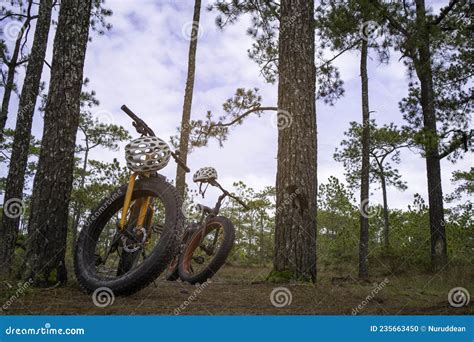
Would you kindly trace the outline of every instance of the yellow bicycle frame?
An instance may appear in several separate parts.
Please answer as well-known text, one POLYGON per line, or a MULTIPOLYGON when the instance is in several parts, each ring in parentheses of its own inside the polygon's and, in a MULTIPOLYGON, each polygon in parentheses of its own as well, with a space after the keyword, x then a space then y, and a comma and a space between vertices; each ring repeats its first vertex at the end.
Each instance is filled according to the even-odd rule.
MULTIPOLYGON (((122 209, 122 214, 120 222, 120 230, 123 231, 126 227, 126 223, 127 213, 130 207, 132 197, 136 179, 139 174, 135 172, 130 176, 124 201, 124 205, 122 209)), ((140 201, 140 210, 137 224, 135 228, 142 228, 143 226, 147 211, 150 204, 150 197, 148 196, 140 201)))

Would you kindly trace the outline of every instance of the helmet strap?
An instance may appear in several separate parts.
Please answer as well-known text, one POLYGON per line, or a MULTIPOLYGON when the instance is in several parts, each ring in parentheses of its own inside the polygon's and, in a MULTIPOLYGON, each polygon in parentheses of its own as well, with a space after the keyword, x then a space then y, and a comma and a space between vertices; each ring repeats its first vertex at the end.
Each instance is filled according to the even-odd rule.
POLYGON ((202 196, 203 199, 205 196, 205 194, 209 185, 207 182, 205 189, 203 191, 202 188, 203 182, 200 182, 199 188, 199 192, 202 196))

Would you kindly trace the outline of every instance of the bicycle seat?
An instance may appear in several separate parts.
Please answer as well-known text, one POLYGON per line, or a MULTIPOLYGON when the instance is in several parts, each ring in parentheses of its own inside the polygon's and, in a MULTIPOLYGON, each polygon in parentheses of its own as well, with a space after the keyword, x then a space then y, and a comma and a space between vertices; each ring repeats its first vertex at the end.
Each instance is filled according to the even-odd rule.
POLYGON ((196 207, 198 211, 204 211, 206 213, 212 213, 213 211, 213 209, 204 205, 200 204, 197 204, 196 207))

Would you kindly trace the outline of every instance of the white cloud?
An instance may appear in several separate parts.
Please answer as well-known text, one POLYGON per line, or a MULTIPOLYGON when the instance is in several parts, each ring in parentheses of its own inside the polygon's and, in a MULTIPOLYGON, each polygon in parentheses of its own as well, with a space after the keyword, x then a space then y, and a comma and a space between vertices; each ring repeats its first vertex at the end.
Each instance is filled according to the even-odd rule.
MULTIPOLYGON (((146 121, 159 136, 168 140, 180 123, 187 68, 188 42, 183 35, 183 26, 192 20, 192 2, 110 0, 105 4, 115 12, 110 19, 114 29, 102 37, 94 37, 88 48, 84 74, 91 80, 89 89, 95 89, 102 104, 95 110, 112 112, 115 123, 122 125, 134 133, 129 118, 119 110, 122 104, 126 104, 146 121)), ((240 22, 221 31, 215 27, 215 13, 206 11, 204 3, 201 13, 202 36, 198 42, 196 75, 192 114, 194 118, 204 116, 208 109, 217 114, 221 109, 221 105, 239 87, 257 87, 261 89, 265 105, 276 105, 277 86, 263 83, 257 65, 248 59, 247 50, 251 45, 251 39, 245 34, 249 19, 244 17, 240 22)), ((189 158, 189 165, 193 171, 203 166, 212 166, 216 167, 225 186, 230 188, 234 181, 242 180, 257 190, 275 183, 276 166, 277 130, 271 125, 271 113, 265 113, 261 118, 251 117, 241 126, 234 128, 224 148, 219 148, 214 141, 208 147, 196 150, 189 158)), ((318 171, 320 183, 325 182, 330 175, 335 175, 342 179, 344 171, 341 164, 334 161, 332 157, 334 150, 339 144, 350 121, 360 121, 359 53, 346 53, 337 62, 345 81, 346 95, 333 107, 317 103, 318 131, 318 171)), ((404 124, 396 104, 407 92, 407 81, 404 67, 395 54, 392 63, 386 66, 370 60, 369 79, 371 109, 376 112, 372 115, 381 123, 395 122, 399 125, 404 124)), ((390 207, 403 207, 412 201, 413 193, 418 192, 426 198, 426 173, 423 159, 407 151, 403 153, 402 163, 399 167, 404 179, 408 181, 409 190, 404 193, 389 190, 390 207)), ((445 194, 452 190, 449 180, 452 169, 468 169, 469 163, 465 160, 454 166, 443 162, 443 185, 445 194)), ((90 157, 104 160, 123 159, 123 152, 106 152, 96 150, 90 157)), ((42 123, 36 115, 33 131, 36 136, 41 137, 42 123)), ((54 30, 51 31, 47 60, 51 61, 54 30)), ((171 164, 163 172, 174 180, 175 166, 171 164)), ((18 100, 13 100, 10 113, 15 113, 18 100)), ((49 78, 49 69, 45 67, 44 80, 49 78)), ((11 115, 8 124, 11 128, 14 122, 11 115)), ((18 80, 24 76, 20 72, 18 80)), ((375 199, 380 200, 377 192, 375 199)))

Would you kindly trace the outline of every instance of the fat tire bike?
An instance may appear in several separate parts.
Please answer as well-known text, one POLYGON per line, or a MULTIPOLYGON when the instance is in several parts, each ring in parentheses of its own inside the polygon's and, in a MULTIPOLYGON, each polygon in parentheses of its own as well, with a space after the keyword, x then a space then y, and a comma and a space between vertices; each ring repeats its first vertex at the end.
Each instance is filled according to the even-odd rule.
POLYGON ((127 184, 120 186, 100 202, 92 212, 81 230, 75 247, 74 258, 75 275, 84 292, 90 293, 101 287, 109 288, 116 295, 130 295, 149 285, 165 270, 178 250, 185 220, 182 210, 182 201, 175 188, 158 171, 166 166, 171 156, 187 173, 189 169, 179 157, 178 152, 172 152, 164 141, 158 138, 145 122, 124 105, 120 108, 133 120, 133 125, 141 137, 130 142, 126 147, 127 165, 132 172, 127 184))
POLYGON ((200 182, 200 193, 205 194, 201 190, 202 183, 207 183, 218 188, 222 191, 213 209, 199 203, 196 207, 200 214, 200 218, 198 222, 190 223, 185 230, 180 246, 179 251, 170 264, 166 273, 166 280, 173 281, 180 279, 191 284, 201 284, 212 278, 225 263, 227 258, 230 253, 234 243, 235 237, 235 230, 234 226, 230 220, 223 216, 219 216, 219 212, 223 201, 226 197, 232 198, 248 210, 249 208, 242 200, 222 187, 217 181, 217 172, 212 168, 204 168, 197 171, 193 178, 195 182, 200 182))

